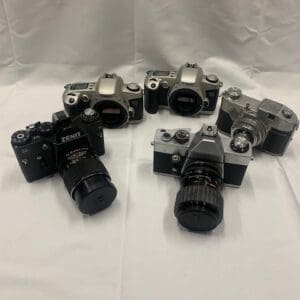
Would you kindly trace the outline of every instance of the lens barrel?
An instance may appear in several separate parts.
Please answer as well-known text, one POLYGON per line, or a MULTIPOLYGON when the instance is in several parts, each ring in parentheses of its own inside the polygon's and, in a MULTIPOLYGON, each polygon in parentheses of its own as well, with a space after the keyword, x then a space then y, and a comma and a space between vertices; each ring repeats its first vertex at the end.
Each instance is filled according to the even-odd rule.
POLYGON ((110 180, 110 177, 105 167, 101 161, 95 157, 84 158, 80 160, 75 164, 70 165, 66 168, 63 168, 60 172, 66 187, 72 198, 74 199, 82 213, 92 215, 110 206, 117 194, 117 190, 110 180))
POLYGON ((175 215, 181 225, 191 231, 208 231, 214 229, 221 222, 223 215, 223 200, 222 196, 219 191, 209 186, 195 185, 190 186, 182 187, 177 194, 175 206, 175 215))
POLYGON ((222 181, 221 177, 218 171, 208 166, 206 166, 200 163, 194 163, 186 168, 181 181, 182 186, 177 194, 174 211, 176 217, 181 225, 191 231, 210 231, 219 225, 223 217, 223 198, 220 192, 222 181))

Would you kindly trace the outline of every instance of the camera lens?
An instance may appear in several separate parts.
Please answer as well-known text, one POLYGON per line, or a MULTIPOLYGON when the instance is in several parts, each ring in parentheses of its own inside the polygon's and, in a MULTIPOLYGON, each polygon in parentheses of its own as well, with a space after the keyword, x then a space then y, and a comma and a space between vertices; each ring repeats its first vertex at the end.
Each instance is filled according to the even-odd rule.
POLYGON ((221 221, 223 217, 223 198, 220 192, 222 181, 219 171, 212 167, 201 162, 194 162, 186 167, 182 175, 181 188, 177 194, 174 212, 180 224, 184 227, 191 231, 208 231, 214 229, 221 221))
POLYGON ((203 107, 203 101, 199 94, 194 91, 195 90, 187 89, 178 89, 171 94, 169 100, 169 105, 172 110, 179 115, 190 116, 194 115, 200 112, 203 107))
POLYGON ((101 161, 94 157, 89 157, 78 161, 77 163, 69 165, 68 167, 61 170, 61 174, 64 181, 65 185, 71 196, 74 199, 82 213, 92 215, 110 206, 117 194, 117 190, 110 180, 108 172, 101 161))
POLYGON ((103 126, 109 128, 118 128, 124 126, 128 121, 129 117, 129 113, 124 106, 117 102, 112 100, 104 100, 106 101, 102 101, 95 105, 94 109, 99 112, 102 118, 103 126))

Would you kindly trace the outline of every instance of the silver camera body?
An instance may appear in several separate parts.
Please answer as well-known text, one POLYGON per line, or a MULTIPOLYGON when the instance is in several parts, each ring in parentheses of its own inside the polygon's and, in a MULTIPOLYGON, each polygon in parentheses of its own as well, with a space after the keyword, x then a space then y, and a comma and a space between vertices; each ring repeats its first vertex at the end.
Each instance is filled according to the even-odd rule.
POLYGON ((187 63, 180 67, 178 71, 162 71, 156 70, 147 72, 144 84, 144 88, 145 108, 147 112, 152 114, 157 113, 159 108, 168 108, 176 114, 187 116, 196 116, 200 114, 212 114, 216 107, 220 88, 222 83, 217 76, 212 74, 205 76, 202 69, 196 64, 187 63))
POLYGON ((154 147, 154 156, 153 171, 156 173, 178 177, 182 175, 188 163, 194 160, 202 161, 207 165, 213 166, 219 173, 223 183, 232 186, 239 187, 241 184, 248 165, 252 157, 252 147, 250 143, 242 137, 237 137, 235 140, 228 136, 220 135, 216 126, 211 126, 204 124, 201 130, 196 133, 191 133, 191 129, 157 129, 155 133, 153 145, 154 147), (240 152, 238 149, 240 146, 240 152))
POLYGON ((106 73, 102 76, 100 76, 97 82, 84 82, 69 84, 65 86, 65 90, 63 94, 63 102, 66 112, 71 116, 79 114, 86 108, 90 107, 97 111, 101 116, 104 127, 113 128, 118 128, 130 123, 139 123, 143 118, 143 92, 140 86, 136 83, 124 83, 123 79, 114 73, 110 74, 106 73))
POLYGON ((175 129, 171 130, 161 129, 157 129, 154 138, 154 157, 153 170, 157 173, 179 177, 181 182, 181 187, 177 194, 174 209, 174 213, 179 223, 184 227, 192 231, 208 231, 213 229, 219 225, 223 217, 223 207, 224 203, 221 191, 223 184, 238 187, 241 185, 248 165, 252 157, 252 146, 250 142, 242 136, 233 138, 219 135, 217 127, 204 124, 201 130, 196 133, 191 133, 189 129, 175 129))
POLYGON ((218 129, 224 134, 233 136, 243 134, 251 142, 253 146, 258 148, 263 151, 267 152, 274 155, 283 155, 294 133, 299 128, 299 121, 296 114, 291 109, 284 105, 275 101, 269 99, 265 99, 261 101, 242 94, 242 92, 239 88, 233 87, 223 92, 222 97, 222 101, 217 122, 218 129))

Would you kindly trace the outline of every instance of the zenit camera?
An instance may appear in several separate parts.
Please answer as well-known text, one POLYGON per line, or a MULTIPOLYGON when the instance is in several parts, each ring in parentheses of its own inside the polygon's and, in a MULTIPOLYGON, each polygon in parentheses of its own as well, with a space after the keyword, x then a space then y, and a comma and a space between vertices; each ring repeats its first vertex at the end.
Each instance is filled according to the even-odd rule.
POLYGON ((273 100, 267 99, 260 101, 242 94, 242 91, 238 88, 232 87, 222 93, 222 102, 217 121, 218 128, 222 133, 233 136, 242 134, 252 143, 253 147, 256 147, 261 150, 269 153, 273 155, 283 155, 295 131, 299 126, 299 121, 295 113, 290 109, 284 105, 273 100))
POLYGON ((99 115, 95 110, 88 108, 83 111, 79 116, 72 118, 69 117, 62 111, 53 114, 52 118, 52 122, 40 122, 27 126, 25 130, 16 131, 11 138, 11 143, 22 171, 27 181, 31 182, 52 174, 59 172, 69 193, 78 205, 80 212, 92 215, 109 206, 116 197, 117 191, 115 187, 112 183, 108 172, 101 161, 96 157, 105 153, 104 144, 102 123, 99 115))
POLYGON ((204 75, 202 69, 196 64, 192 64, 186 63, 185 65, 180 67, 178 71, 148 71, 145 79, 144 86, 145 108, 147 112, 152 114, 157 113, 159 108, 168 108, 176 114, 187 116, 196 116, 200 114, 212 114, 216 107, 220 88, 222 83, 217 76, 212 74, 208 75, 204 75))
POLYGON ((208 231, 213 229, 221 222, 223 215, 223 199, 221 192, 223 184, 238 187, 241 185, 248 165, 252 157, 252 147, 250 142, 242 135, 237 136, 233 139, 226 136, 220 136, 216 126, 211 126, 204 124, 201 130, 194 134, 190 132, 190 129, 176 129, 172 130, 158 129, 155 134, 154 141, 154 159, 153 170, 158 173, 172 176, 179 177, 181 182, 181 188, 177 194, 174 212, 180 224, 189 230, 194 231, 208 231))
POLYGON ((71 116, 77 115, 83 110, 88 107, 92 108, 98 112, 102 118, 103 126, 109 128, 118 128, 130 123, 136 123, 141 121, 143 117, 143 91, 137 83, 124 83, 122 78, 114 73, 112 74, 105 73, 104 75, 99 78, 97 82, 86 82, 67 84, 63 96, 63 102, 66 112, 71 116))

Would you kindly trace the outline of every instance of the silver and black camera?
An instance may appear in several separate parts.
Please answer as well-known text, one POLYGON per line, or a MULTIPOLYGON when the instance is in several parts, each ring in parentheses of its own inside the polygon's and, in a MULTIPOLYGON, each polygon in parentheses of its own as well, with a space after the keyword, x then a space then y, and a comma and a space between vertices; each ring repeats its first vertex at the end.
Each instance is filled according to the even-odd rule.
POLYGON ((129 123, 136 123, 142 120, 143 116, 143 92, 140 86, 136 83, 124 83, 121 77, 116 75, 115 73, 111 74, 106 73, 99 78, 97 82, 86 82, 67 84, 63 95, 63 101, 66 112, 71 116, 80 114, 84 109, 89 107, 95 109, 101 116, 104 127, 111 128, 117 128, 122 127, 129 123))
POLYGON ((208 231, 213 229, 221 222, 223 215, 223 199, 221 194, 222 184, 238 187, 241 185, 248 165, 252 157, 252 144, 242 135, 238 135, 233 138, 219 134, 216 126, 209 126, 204 124, 201 130, 194 134, 190 132, 190 129, 176 129, 172 130, 160 129, 156 131, 153 144, 154 146, 154 159, 153 170, 157 173, 179 177, 181 181, 181 188, 177 194, 174 212, 180 224, 191 231, 208 231))
POLYGON ((217 122, 218 129, 223 133, 234 137, 243 134, 252 144, 252 146, 274 155, 283 155, 295 131, 299 126, 299 121, 295 113, 290 109, 284 105, 273 100, 267 99, 260 101, 242 94, 242 91, 238 88, 232 87, 222 93, 222 101, 217 122))
POLYGON ((220 88, 222 84, 218 77, 212 74, 208 75, 204 75, 202 69, 196 64, 192 64, 186 63, 185 65, 180 67, 178 71, 148 71, 145 79, 144 86, 145 108, 147 112, 152 114, 157 113, 159 108, 170 108, 174 113, 185 116, 196 116, 200 114, 212 114, 216 107, 220 88))

